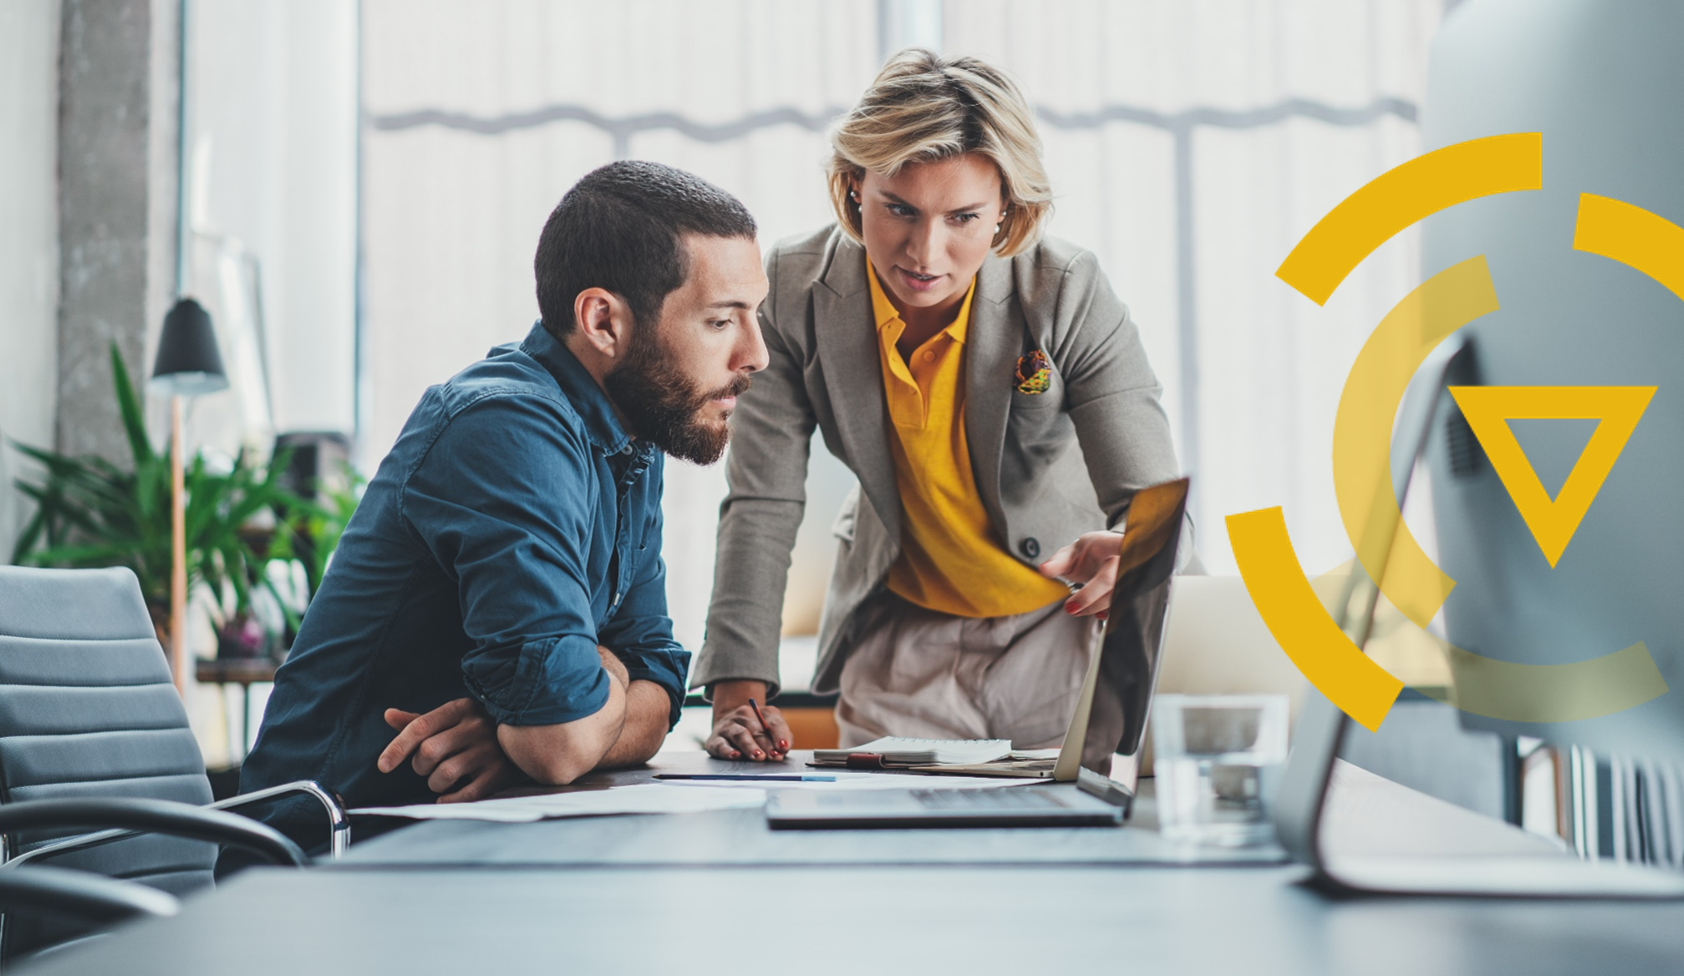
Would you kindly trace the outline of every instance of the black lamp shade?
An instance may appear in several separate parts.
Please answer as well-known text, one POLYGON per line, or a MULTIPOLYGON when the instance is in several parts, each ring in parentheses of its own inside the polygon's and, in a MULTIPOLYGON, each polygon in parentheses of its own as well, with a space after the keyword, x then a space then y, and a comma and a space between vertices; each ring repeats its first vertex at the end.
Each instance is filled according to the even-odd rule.
POLYGON ((150 385, 155 391, 168 395, 195 396, 227 389, 228 382, 210 317, 202 305, 192 298, 183 298, 176 303, 165 318, 150 385))

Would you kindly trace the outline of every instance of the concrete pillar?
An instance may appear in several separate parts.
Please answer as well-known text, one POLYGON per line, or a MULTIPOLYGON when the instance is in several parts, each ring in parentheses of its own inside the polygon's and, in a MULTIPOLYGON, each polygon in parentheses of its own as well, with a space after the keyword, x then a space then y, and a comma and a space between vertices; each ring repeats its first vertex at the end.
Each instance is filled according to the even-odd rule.
POLYGON ((59 280, 56 447, 63 452, 97 454, 122 464, 129 456, 112 390, 107 348, 114 339, 138 384, 147 376, 148 336, 157 330, 174 292, 175 264, 177 137, 177 56, 181 0, 63 0, 59 78, 59 280))

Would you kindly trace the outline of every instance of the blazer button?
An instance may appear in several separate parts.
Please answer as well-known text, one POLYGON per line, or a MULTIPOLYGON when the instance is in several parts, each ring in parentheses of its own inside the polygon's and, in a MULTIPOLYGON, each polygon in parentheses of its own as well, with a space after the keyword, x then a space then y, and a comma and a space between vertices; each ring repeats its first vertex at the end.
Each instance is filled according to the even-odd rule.
POLYGON ((1026 537, 1020 543, 1020 550, 1025 557, 1032 559, 1037 557, 1040 551, 1040 547, 1037 539, 1033 537, 1026 537))

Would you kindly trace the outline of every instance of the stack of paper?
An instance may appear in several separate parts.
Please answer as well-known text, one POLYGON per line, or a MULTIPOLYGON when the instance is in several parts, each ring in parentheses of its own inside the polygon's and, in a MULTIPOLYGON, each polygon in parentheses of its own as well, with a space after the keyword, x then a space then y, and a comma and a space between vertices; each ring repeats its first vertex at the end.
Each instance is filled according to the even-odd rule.
POLYGON ((1003 739, 981 740, 948 740, 893 737, 885 737, 850 749, 814 750, 814 765, 846 765, 850 757, 863 754, 877 756, 885 766, 933 765, 959 764, 969 765, 991 762, 1007 756, 1011 751, 1011 740, 1003 739))
MULTIPOLYGON (((797 781, 746 778, 741 780, 722 781, 672 780, 669 785, 682 788, 747 788, 767 793, 793 790, 815 792, 842 792, 888 790, 916 790, 974 788, 992 788, 1020 784, 993 778, 945 775, 938 777, 892 771, 857 772, 838 770, 830 781, 797 781)), ((777 776, 775 769, 767 774, 777 776)))

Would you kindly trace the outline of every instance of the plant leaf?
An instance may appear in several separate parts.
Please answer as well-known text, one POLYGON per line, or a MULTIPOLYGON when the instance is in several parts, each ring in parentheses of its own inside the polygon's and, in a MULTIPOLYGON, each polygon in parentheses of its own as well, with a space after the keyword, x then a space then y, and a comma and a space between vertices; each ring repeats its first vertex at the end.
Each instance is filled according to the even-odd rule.
POLYGON ((117 343, 113 340, 110 344, 110 352, 116 395, 125 433, 129 442, 133 459, 137 467, 154 456, 147 434, 142 413, 127 369, 122 359, 117 343))

